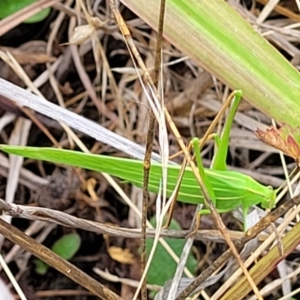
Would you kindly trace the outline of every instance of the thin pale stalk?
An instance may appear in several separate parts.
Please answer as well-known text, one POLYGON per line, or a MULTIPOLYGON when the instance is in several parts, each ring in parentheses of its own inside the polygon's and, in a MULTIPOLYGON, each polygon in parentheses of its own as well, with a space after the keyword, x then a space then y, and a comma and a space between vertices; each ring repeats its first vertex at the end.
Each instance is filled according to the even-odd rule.
MULTIPOLYGON (((147 135, 146 149, 144 161, 144 173, 143 196, 142 223, 142 233, 141 246, 142 250, 141 257, 141 273, 144 273, 146 265, 146 244, 147 212, 149 197, 148 187, 149 181, 149 177, 151 165, 151 157, 153 146, 155 123, 155 116, 152 110, 150 116, 149 127, 147 135)), ((160 0, 160 10, 158 26, 157 38, 155 56, 155 60, 153 82, 155 87, 158 88, 159 78, 160 74, 161 56, 161 50, 163 30, 164 17, 165 9, 165 0, 160 0)), ((147 293, 146 278, 142 281, 141 296, 141 300, 147 300, 147 293)))
MULTIPOLYGON (((141 248, 141 275, 145 272, 147 260, 146 253, 146 239, 147 217, 147 213, 149 198, 149 192, 148 188, 149 180, 149 176, 151 165, 151 157, 153 146, 153 142, 155 123, 155 117, 153 112, 151 110, 150 117, 149 128, 148 128, 146 144, 146 148, 143 166, 143 193, 142 216, 142 220, 141 225, 142 229, 141 248)), ((141 295, 141 300, 147 300, 147 294, 146 277, 142 280, 141 295)))

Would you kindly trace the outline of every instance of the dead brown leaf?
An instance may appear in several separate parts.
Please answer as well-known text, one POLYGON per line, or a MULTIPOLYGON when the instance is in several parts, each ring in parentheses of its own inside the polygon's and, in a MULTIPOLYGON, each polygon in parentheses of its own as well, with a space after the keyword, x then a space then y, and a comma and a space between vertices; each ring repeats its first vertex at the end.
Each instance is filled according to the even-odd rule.
POLYGON ((298 164, 300 160, 300 127, 293 128, 287 125, 288 124, 284 124, 278 129, 272 126, 265 131, 258 129, 255 132, 256 136, 262 141, 267 144, 281 151, 285 154, 293 158, 298 164))

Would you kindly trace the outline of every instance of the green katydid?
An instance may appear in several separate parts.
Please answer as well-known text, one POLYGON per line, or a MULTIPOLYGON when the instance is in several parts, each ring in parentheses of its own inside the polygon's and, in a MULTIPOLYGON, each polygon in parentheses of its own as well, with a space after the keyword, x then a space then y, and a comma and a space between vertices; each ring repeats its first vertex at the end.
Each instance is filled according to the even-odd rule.
MULTIPOLYGON (((227 170, 226 165, 227 148, 229 137, 229 133, 237 107, 241 97, 241 92, 237 91, 235 95, 229 114, 225 123, 223 131, 220 138, 215 136, 217 150, 212 164, 211 169, 204 169, 200 155, 200 148, 198 139, 193 139, 194 150, 200 174, 211 198, 219 213, 229 212, 238 207, 242 208, 245 221, 249 208, 254 205, 259 204, 264 208, 270 209, 275 206, 276 191, 270 187, 262 185, 249 176, 235 171, 227 170)), ((1 145, 2 151, 31 158, 74 166, 105 173, 118 177, 139 187, 143 186, 143 162, 138 160, 83 153, 81 152, 50 148, 42 148, 1 145)), ((177 199, 182 202, 193 204, 198 204, 203 203, 203 198, 201 190, 190 168, 186 166, 183 176, 177 199)), ((159 192, 162 171, 162 167, 160 163, 153 162, 151 166, 149 182, 149 191, 154 192, 159 192)), ((168 165, 168 174, 167 195, 171 195, 176 185, 180 171, 180 165, 168 165)), ((205 209, 200 211, 200 214, 206 214, 211 213, 205 209)))

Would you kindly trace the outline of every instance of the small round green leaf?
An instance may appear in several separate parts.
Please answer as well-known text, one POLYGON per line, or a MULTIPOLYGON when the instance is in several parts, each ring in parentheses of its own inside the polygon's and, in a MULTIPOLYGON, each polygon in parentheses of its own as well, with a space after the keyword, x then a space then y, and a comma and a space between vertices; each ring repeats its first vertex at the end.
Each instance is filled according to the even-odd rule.
MULTIPOLYGON (((0 19, 7 17, 24 8, 35 2, 37 0, 1 0, 0 3, 0 19)), ((46 18, 49 14, 50 12, 50 8, 46 8, 23 22, 26 23, 35 23, 41 21, 46 18)))
POLYGON ((81 240, 80 236, 76 233, 71 233, 63 236, 55 242, 51 248, 53 252, 54 252, 63 258, 67 260, 71 259, 79 249, 81 242, 81 240))
POLYGON ((32 262, 35 264, 35 269, 36 273, 38 273, 40 275, 44 275, 46 274, 49 267, 49 265, 48 265, 44 262, 38 259, 36 259, 32 262))
MULTIPOLYGON (((165 282, 173 277, 177 266, 177 264, 173 259, 167 252, 160 243, 157 246, 157 247, 152 261, 147 275, 147 283, 151 284, 160 285, 164 285, 165 282)), ((185 239, 165 238, 165 240, 177 255, 180 256, 185 243, 185 239)), ((194 275, 197 264, 197 261, 190 253, 186 266, 194 275)), ((149 256, 151 249, 153 245, 153 238, 147 238, 146 241, 147 252, 147 256, 149 256)), ((181 229, 178 223, 173 219, 170 225, 170 229, 180 230, 181 229)), ((155 218, 152 218, 150 222, 155 227, 155 218)))

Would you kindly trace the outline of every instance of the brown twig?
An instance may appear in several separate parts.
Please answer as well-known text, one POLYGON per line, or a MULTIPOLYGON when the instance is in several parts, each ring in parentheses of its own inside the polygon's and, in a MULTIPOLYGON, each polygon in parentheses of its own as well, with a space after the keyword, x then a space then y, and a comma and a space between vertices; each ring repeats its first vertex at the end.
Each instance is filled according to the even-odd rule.
MULTIPOLYGON (((235 247, 239 252, 243 248, 246 243, 255 238, 258 234, 264 230, 273 222, 277 220, 280 216, 284 214, 295 205, 298 205, 300 202, 300 196, 297 196, 292 199, 287 201, 277 208, 272 212, 260 220, 257 224, 252 227, 246 232, 244 237, 234 242, 235 247)), ((183 291, 180 294, 175 300, 181 300, 185 299, 192 293, 196 290, 198 286, 202 283, 217 270, 221 266, 229 259, 232 254, 231 249, 226 250, 220 257, 203 272, 183 291)))
MULTIPOLYGON (((148 188, 150 171, 151 165, 151 157, 153 146, 155 124, 156 122, 155 116, 153 111, 151 111, 150 116, 149 128, 148 129, 146 145, 146 149, 143 167, 144 167, 143 195, 142 225, 142 237, 141 244, 142 248, 141 261, 141 268, 142 274, 145 270, 146 264, 146 239, 147 217, 147 213, 149 198, 148 188)), ((154 87, 158 88, 160 72, 161 60, 161 48, 163 36, 163 28, 165 8, 165 0, 160 0, 160 13, 157 36, 155 55, 154 74, 153 79, 154 87)), ((147 300, 147 293, 146 278, 142 281, 141 296, 141 300, 147 300)))
MULTIPOLYGON (((89 220, 87 220, 73 216, 67 213, 56 210, 41 207, 29 206, 25 206, 13 204, 8 204, 7 202, 0 198, 0 210, 7 215, 14 217, 27 219, 36 221, 36 220, 58 224, 66 227, 77 228, 92 232, 99 234, 106 234, 112 236, 120 236, 124 238, 141 238, 141 229, 134 229, 112 226, 89 220)), ((194 236, 195 240, 200 240, 204 242, 212 241, 213 242, 224 243, 224 238, 220 235, 218 230, 203 230, 205 229, 197 231, 199 232, 194 236)), ((160 237, 185 238, 189 232, 188 230, 180 230, 180 231, 168 229, 160 232, 160 237)), ((239 239, 243 234, 240 232, 230 231, 231 239, 235 240, 239 239)), ((157 230, 147 228, 147 237, 154 237, 157 230)), ((266 239, 263 236, 262 240, 266 239)))
MULTIPOLYGON (((281 5, 277 4, 274 8, 274 10, 282 15, 287 17, 292 20, 296 22, 298 22, 300 21, 300 17, 299 14, 296 13, 285 7, 281 5)), ((262 4, 266 5, 269 2, 266 0, 258 0, 256 1, 262 4)))
POLYGON ((121 300, 121 298, 117 295, 91 277, 87 275, 79 269, 70 263, 63 259, 52 251, 44 246, 40 244, 30 237, 26 235, 15 227, 0 219, 0 234, 19 246, 28 251, 34 255, 59 271, 63 274, 79 284, 84 287, 95 295, 101 298, 107 300, 121 300))

